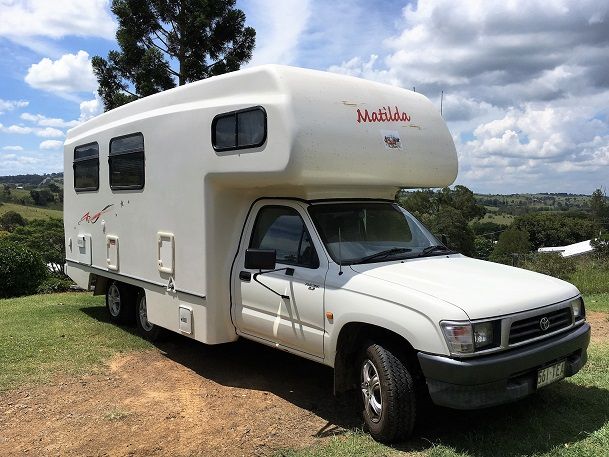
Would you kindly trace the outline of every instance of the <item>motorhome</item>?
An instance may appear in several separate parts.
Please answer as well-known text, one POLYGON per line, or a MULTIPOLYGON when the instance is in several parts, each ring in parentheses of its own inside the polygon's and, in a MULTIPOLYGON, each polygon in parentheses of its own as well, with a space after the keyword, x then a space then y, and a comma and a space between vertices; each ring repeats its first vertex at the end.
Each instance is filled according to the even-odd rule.
POLYGON ((135 322, 142 334, 152 340, 167 330, 210 345, 247 338, 335 368, 335 392, 359 391, 365 425, 375 439, 389 443, 408 436, 426 399, 443 406, 463 409, 480 408, 520 399, 551 383, 575 374, 585 363, 590 330, 580 292, 570 283, 529 271, 469 258, 451 250, 394 200, 398 189, 448 186, 457 178, 457 155, 451 134, 437 109, 425 96, 408 90, 337 74, 273 65, 247 69, 179 87, 114 109, 70 130, 65 141, 65 209, 66 273, 79 285, 105 297, 110 318, 117 323, 135 322))

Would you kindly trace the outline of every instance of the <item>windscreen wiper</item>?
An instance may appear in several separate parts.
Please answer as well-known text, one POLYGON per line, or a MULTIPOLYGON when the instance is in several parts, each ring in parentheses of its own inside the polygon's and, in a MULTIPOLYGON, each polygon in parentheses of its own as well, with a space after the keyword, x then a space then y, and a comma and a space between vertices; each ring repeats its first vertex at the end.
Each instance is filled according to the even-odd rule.
POLYGON ((364 257, 353 263, 365 263, 371 260, 384 258, 390 255, 395 254, 409 252, 412 250, 409 248, 403 248, 396 247, 389 249, 372 254, 364 257))
POLYGON ((431 254, 435 252, 440 251, 448 253, 456 253, 456 251, 452 250, 443 245, 432 245, 425 248, 419 253, 418 257, 422 257, 431 254))

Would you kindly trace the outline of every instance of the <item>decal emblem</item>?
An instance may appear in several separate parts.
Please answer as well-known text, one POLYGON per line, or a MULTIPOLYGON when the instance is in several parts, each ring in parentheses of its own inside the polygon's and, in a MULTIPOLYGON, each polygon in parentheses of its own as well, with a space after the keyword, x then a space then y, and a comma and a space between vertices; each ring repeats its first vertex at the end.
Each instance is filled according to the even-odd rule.
POLYGON ((383 139, 384 145, 386 149, 395 150, 402 150, 402 144, 399 132, 397 131, 390 131, 382 130, 381 133, 383 139))
POLYGON ((542 331, 547 331, 550 326, 550 322, 548 318, 544 316, 539 322, 540 327, 542 331))

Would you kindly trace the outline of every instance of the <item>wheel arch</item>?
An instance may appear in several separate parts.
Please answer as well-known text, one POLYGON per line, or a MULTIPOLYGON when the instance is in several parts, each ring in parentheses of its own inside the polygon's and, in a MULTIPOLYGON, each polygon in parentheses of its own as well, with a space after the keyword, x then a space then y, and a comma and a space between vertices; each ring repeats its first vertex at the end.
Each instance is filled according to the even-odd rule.
POLYGON ((337 339, 334 363, 334 393, 338 394, 357 388, 357 375, 358 371, 357 358, 363 345, 368 340, 385 346, 404 361, 416 372, 420 372, 419 362, 416 355, 417 351, 405 337, 390 329, 366 322, 354 321, 347 323, 341 328, 337 339))

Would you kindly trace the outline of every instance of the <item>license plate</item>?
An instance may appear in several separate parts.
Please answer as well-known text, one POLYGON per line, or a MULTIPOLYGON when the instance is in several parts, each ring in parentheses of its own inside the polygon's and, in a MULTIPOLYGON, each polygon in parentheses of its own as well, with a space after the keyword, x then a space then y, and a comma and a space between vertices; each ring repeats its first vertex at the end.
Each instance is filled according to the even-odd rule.
POLYGON ((563 361, 558 363, 542 369, 538 370, 537 383, 538 388, 542 387, 557 381, 565 377, 565 361, 563 361))

